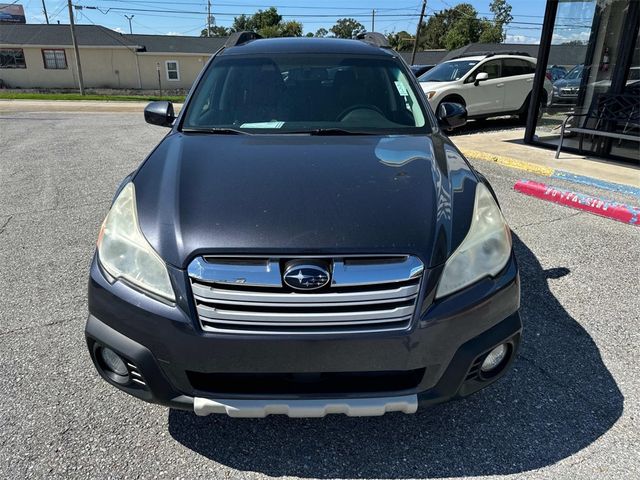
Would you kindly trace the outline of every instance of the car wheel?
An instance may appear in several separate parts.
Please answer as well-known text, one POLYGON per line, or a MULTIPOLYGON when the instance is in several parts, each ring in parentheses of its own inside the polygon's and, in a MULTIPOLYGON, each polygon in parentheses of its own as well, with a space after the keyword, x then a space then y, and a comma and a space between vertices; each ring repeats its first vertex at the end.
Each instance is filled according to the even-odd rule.
MULTIPOLYGON (((518 115, 519 121, 524 124, 526 124, 528 116, 529 109, 530 97, 527 97, 524 108, 522 110, 518 115)), ((537 111, 537 120, 541 119, 543 113, 543 109, 546 105, 546 97, 543 96, 539 102, 539 107, 537 111)))

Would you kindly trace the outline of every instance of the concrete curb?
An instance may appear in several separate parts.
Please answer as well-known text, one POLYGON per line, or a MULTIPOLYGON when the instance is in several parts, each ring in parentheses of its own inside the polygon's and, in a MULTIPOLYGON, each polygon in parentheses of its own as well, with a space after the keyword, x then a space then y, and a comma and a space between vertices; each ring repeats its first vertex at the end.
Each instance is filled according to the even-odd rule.
POLYGON ((461 149, 462 153, 466 157, 488 161, 499 164, 500 165, 525 171, 543 176, 551 176, 555 170, 551 167, 547 167, 505 156, 493 154, 486 152, 468 149, 461 149))
POLYGON ((514 186, 514 190, 530 196, 594 214, 616 220, 620 222, 636 226, 640 226, 640 208, 632 206, 611 200, 596 197, 579 192, 571 191, 529 180, 520 180, 514 186))
POLYGON ((588 185, 602 189, 625 194, 629 194, 640 198, 640 188, 630 185, 617 183, 577 174, 520 160, 510 157, 469 149, 461 149, 462 153, 467 157, 496 163, 500 165, 525 171, 547 177, 556 178, 567 181, 584 185, 588 185))

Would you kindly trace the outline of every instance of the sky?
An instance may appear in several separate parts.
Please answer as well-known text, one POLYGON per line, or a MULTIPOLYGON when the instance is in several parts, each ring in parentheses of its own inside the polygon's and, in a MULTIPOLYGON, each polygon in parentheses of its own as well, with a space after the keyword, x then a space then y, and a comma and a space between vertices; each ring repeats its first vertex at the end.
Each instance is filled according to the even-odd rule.
MULTIPOLYGON (((375 30, 384 33, 403 30, 415 32, 422 1, 417 0, 211 0, 211 9, 216 25, 230 26, 235 16, 243 13, 250 14, 274 5, 285 20, 297 20, 303 24, 305 33, 314 32, 320 28, 329 29, 338 18, 352 17, 364 24, 367 29, 371 30, 372 10, 376 11, 375 30)), ((134 33, 177 35, 198 35, 206 25, 207 0, 189 0, 181 1, 159 0, 73 0, 74 5, 83 6, 83 10, 76 10, 76 22, 80 24, 99 24, 123 33, 129 33, 129 21, 124 17, 133 15, 131 26, 134 33)), ((507 28, 507 43, 538 43, 546 2, 542 0, 511 0, 513 21, 507 28)), ((50 22, 68 23, 67 0, 45 0, 50 22)), ((24 6, 28 23, 45 23, 41 0, 18 0, 24 6)), ((428 0, 426 13, 429 15, 460 3, 454 0, 428 0)), ((489 8, 490 0, 466 0, 474 6, 481 16, 492 17, 489 8)))

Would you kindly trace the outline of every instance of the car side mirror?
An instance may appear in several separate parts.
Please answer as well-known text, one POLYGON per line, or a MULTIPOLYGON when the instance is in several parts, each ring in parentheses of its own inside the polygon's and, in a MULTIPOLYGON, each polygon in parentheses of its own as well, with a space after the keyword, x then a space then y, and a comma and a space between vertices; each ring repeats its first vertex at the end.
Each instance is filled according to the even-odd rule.
POLYGON ((484 81, 488 79, 489 78, 488 73, 484 72, 481 72, 477 74, 474 81, 474 85, 477 86, 478 86, 481 81, 484 81))
POLYGON ((468 114, 466 108, 461 104, 449 102, 444 102, 439 105, 437 116, 439 123, 441 127, 448 130, 462 126, 466 124, 468 114))
POLYGON ((171 127, 175 119, 173 104, 167 101, 156 101, 150 103, 145 107, 144 112, 145 121, 150 124, 167 127, 171 127))

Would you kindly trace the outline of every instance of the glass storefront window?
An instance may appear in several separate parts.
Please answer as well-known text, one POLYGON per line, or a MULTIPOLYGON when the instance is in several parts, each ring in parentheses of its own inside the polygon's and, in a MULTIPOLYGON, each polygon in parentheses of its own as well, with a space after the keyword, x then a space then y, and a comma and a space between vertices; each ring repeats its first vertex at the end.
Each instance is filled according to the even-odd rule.
MULTIPOLYGON (((622 37, 629 31, 629 10, 635 0, 558 0, 542 94, 540 112, 534 129, 534 141, 554 146, 559 143, 561 126, 568 114, 577 114, 569 120, 569 127, 592 129, 609 132, 638 135, 638 111, 640 107, 640 66, 638 62, 637 25, 632 39, 622 37), (624 51, 629 40, 636 43, 631 66, 624 51), (629 75, 624 86, 620 80, 620 75, 625 72, 629 75)), ((639 142, 572 132, 564 138, 563 147, 577 148, 581 145, 584 150, 606 156, 612 155, 640 161, 639 142)))

